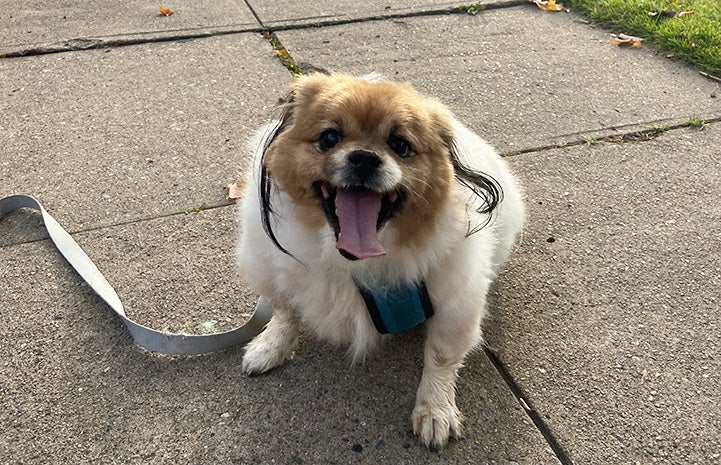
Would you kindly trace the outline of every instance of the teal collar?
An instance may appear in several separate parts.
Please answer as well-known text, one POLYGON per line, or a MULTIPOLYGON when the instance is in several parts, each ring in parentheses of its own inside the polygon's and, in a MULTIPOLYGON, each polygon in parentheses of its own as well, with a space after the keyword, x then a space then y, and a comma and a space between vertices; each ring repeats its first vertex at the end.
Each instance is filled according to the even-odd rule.
POLYGON ((418 283, 402 283, 383 291, 376 291, 357 285, 376 328, 381 334, 396 334, 405 332, 423 323, 434 314, 433 306, 424 281, 418 283))

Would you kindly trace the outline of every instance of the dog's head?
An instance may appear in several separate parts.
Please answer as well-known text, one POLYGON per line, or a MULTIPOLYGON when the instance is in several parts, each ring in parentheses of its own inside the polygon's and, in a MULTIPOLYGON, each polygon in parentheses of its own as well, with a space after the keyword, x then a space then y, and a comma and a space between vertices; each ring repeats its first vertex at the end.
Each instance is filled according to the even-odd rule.
MULTIPOLYGON (((454 155, 451 116, 440 103, 422 96, 408 84, 396 84, 372 77, 364 79, 337 74, 315 74, 297 79, 284 106, 284 113, 276 128, 266 139, 261 166, 261 197, 265 230, 279 248, 285 251, 272 233, 270 194, 274 182, 293 199, 296 213, 306 228, 321 228, 328 224, 335 233, 336 247, 345 258, 356 260, 385 255, 385 250, 377 234, 384 228, 394 228, 395 244, 401 246, 421 243, 438 227, 439 213, 446 205, 455 176, 470 187, 477 175, 463 167, 454 155)), ((498 190, 491 180, 484 178, 481 186, 490 211, 498 200, 498 190)))

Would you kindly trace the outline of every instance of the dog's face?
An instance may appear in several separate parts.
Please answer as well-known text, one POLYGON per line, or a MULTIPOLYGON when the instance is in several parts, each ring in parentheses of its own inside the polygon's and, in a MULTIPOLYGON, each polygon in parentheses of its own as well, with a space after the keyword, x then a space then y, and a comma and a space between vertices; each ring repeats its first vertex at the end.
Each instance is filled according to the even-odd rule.
POLYGON ((410 85, 371 81, 342 75, 325 75, 317 74, 301 78, 294 84, 287 105, 287 111, 265 152, 263 162, 272 180, 293 199, 299 218, 307 228, 322 228, 327 222, 336 234, 337 248, 344 257, 353 260, 370 258, 385 254, 385 249, 377 237, 382 228, 394 228, 395 246, 418 245, 437 228, 439 213, 446 203, 453 180, 454 170, 450 155, 453 134, 449 115, 442 105, 418 94, 410 85))

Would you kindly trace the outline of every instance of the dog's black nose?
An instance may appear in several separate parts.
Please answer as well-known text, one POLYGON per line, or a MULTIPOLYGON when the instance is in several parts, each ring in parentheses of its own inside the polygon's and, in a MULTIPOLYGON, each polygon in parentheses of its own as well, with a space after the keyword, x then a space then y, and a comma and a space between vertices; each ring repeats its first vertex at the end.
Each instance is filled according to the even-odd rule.
POLYGON ((348 156, 348 161, 353 173, 361 179, 364 179, 372 175, 382 163, 381 158, 373 152, 365 150, 357 150, 352 152, 348 156))

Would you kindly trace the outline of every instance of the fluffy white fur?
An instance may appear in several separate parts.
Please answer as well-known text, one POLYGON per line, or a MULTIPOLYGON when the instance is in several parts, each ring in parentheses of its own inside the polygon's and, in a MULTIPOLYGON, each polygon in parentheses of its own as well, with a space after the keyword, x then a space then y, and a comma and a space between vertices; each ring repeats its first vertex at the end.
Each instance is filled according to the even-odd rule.
POLYGON ((293 216, 294 206, 290 196, 275 188, 272 200, 276 212, 272 218, 274 231, 279 241, 293 256, 286 255, 274 245, 261 226, 258 171, 263 141, 274 125, 269 125, 259 131, 252 143, 256 152, 254 169, 248 175, 248 183, 240 210, 241 236, 237 252, 242 276, 256 292, 268 298, 274 307, 274 316, 266 329, 247 346, 242 365, 244 372, 254 374, 261 373, 281 364, 296 347, 300 325, 321 338, 347 347, 352 361, 362 361, 367 353, 378 346, 383 336, 377 332, 353 279, 371 288, 378 288, 400 280, 411 280, 423 275, 435 309, 435 315, 427 321, 423 373, 412 414, 413 429, 424 444, 435 449, 445 445, 449 437, 460 437, 462 417, 455 404, 455 385, 458 371, 467 355, 482 339, 481 323, 486 313, 486 298, 490 285, 508 256, 525 219, 521 192, 505 161, 488 144, 458 121, 453 119, 454 137, 460 159, 468 166, 491 176, 502 186, 504 197, 494 212, 492 221, 478 232, 467 237, 469 215, 472 223, 483 223, 484 219, 467 206, 471 193, 457 182, 442 212, 443 229, 420 247, 394 249, 393 228, 386 227, 378 234, 388 253, 384 256, 358 261, 348 261, 337 252, 333 232, 329 226, 315 232, 306 228, 293 216))

